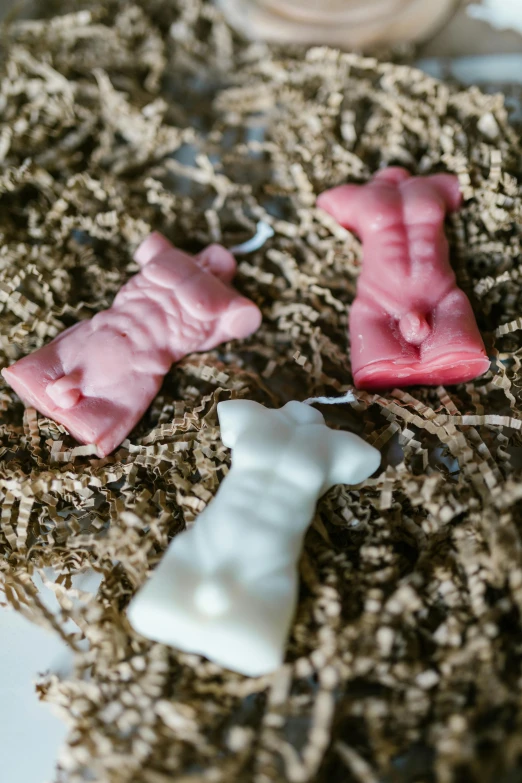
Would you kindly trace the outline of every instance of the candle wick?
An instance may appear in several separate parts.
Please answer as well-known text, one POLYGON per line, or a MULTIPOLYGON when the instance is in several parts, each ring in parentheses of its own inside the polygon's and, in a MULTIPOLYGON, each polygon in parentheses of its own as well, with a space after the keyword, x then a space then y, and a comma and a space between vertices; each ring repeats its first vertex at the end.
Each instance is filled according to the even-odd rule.
POLYGON ((229 249, 232 254, 239 255, 247 254, 255 251, 259 249, 264 245, 266 241, 274 235, 274 230, 269 224, 264 221, 259 221, 256 226, 256 234, 248 240, 238 245, 233 246, 229 249))
POLYGON ((330 397, 324 396, 312 397, 302 401, 306 404, 311 405, 317 403, 330 405, 337 404, 342 404, 355 402, 356 398, 352 391, 347 391, 344 395, 337 397, 330 397))

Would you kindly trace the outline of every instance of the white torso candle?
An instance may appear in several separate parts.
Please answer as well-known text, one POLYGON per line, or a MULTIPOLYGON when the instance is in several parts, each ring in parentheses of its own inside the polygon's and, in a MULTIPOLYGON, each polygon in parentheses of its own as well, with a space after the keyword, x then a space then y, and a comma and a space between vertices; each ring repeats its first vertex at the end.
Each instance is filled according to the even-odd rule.
POLYGON ((380 464, 380 453, 354 434, 328 429, 320 412, 306 404, 294 401, 277 410, 270 410, 253 401, 234 400, 219 403, 218 411, 223 443, 233 449, 233 463, 216 496, 197 519, 191 529, 176 536, 153 575, 129 605, 128 615, 131 624, 142 635, 192 653, 198 653, 225 667, 247 675, 256 676, 273 671, 282 663, 286 639, 295 609, 298 585, 297 563, 306 530, 313 518, 318 498, 336 483, 357 484, 370 476, 380 464))

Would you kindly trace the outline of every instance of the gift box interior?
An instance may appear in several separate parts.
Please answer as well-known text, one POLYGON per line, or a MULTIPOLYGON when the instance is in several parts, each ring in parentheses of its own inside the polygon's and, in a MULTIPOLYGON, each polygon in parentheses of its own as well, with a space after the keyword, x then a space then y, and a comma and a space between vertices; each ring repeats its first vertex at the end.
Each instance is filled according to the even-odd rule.
POLYGON ((168 781, 342 782, 515 781, 522 775, 522 623, 522 391, 521 335, 522 149, 502 96, 450 85, 407 66, 318 47, 303 51, 244 41, 230 29, 215 6, 199 0, 109 2, 97 4, 45 3, 45 11, 4 27, 0 90, 0 359, 3 367, 39 347, 73 323, 109 306, 120 286, 137 270, 131 254, 150 230, 159 230, 180 247, 195 253, 212 241, 230 247, 251 237, 262 220, 275 231, 262 248, 240 260, 236 286, 262 309, 263 325, 253 337, 183 359, 169 373, 149 412, 116 452, 100 460, 58 425, 24 406, 3 381, 0 387, 0 580, 7 604, 65 640, 75 652, 72 672, 38 679, 39 698, 59 708, 69 728, 56 780, 143 783, 168 781), (321 408, 329 425, 357 433, 383 453, 380 472, 355 488, 338 485, 321 500, 301 556, 299 602, 283 667, 273 675, 245 679, 203 659, 146 640, 132 631, 124 613, 131 598, 157 565, 170 539, 195 521, 228 471, 230 453, 221 443, 216 403, 239 396, 273 407, 319 395, 339 396, 352 386, 347 320, 362 260, 360 242, 314 205, 317 194, 344 181, 363 183, 382 165, 401 165, 418 174, 452 171, 459 179, 465 204, 447 222, 453 268, 474 309, 492 366, 482 378, 460 386, 356 393, 356 403, 321 408), (51 615, 34 584, 51 574, 60 612, 51 615), (102 579, 96 595, 74 588, 72 578, 89 570, 102 579))

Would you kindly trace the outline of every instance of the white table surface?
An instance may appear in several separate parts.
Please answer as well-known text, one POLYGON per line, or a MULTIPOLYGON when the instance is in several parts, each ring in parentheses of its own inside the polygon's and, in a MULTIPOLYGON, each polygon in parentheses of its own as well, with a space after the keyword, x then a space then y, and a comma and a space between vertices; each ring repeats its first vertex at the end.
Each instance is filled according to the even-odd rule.
POLYGON ((0 615, 0 746, 2 753, 0 779, 5 783, 52 783, 54 777, 53 773, 58 750, 66 734, 66 726, 59 718, 54 716, 47 705, 38 701, 35 694, 34 679, 36 674, 52 668, 55 661, 66 653, 65 645, 51 634, 36 626, 14 611, 2 610, 0 615))
MULTIPOLYGON (((13 610, 2 608, 0 612, 0 783, 53 783, 55 766, 60 747, 66 737, 67 727, 61 719, 54 715, 50 706, 38 700, 35 689, 35 680, 39 674, 50 672, 65 674, 71 669, 72 655, 62 640, 44 628, 35 625, 13 610)), ((93 572, 86 572, 72 579, 73 585, 87 592, 96 592, 102 578, 93 572)), ((58 604, 53 594, 39 579, 35 578, 43 602, 51 612, 58 612, 58 604)), ((52 572, 45 575, 52 580, 52 572)))

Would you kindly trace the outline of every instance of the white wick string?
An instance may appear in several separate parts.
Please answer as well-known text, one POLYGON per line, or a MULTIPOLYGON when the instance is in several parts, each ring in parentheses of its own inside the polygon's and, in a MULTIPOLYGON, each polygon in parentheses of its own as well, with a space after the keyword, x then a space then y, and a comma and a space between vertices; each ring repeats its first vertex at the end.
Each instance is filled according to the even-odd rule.
POLYGON ((332 397, 322 396, 309 398, 303 401, 304 403, 310 405, 316 403, 331 405, 336 404, 341 404, 355 402, 356 398, 351 391, 347 391, 345 394, 339 397, 332 397))
POLYGON ((228 248, 232 254, 239 255, 247 254, 255 251, 262 247, 268 239, 274 235, 274 230, 269 224, 263 221, 259 221, 256 226, 256 234, 248 240, 238 245, 228 248))

